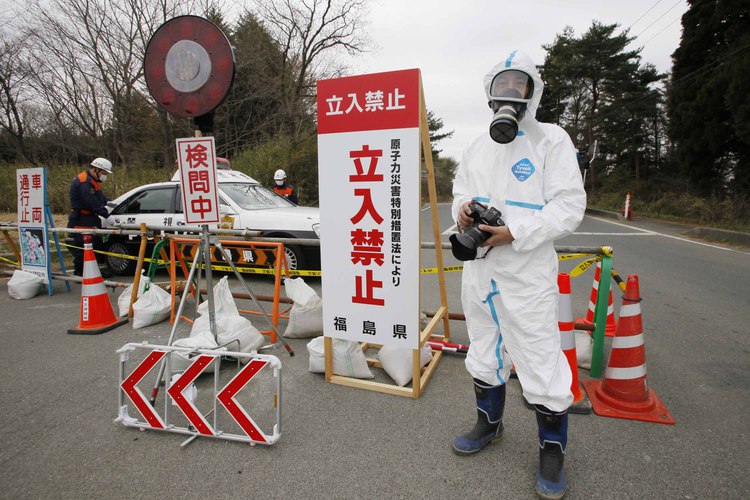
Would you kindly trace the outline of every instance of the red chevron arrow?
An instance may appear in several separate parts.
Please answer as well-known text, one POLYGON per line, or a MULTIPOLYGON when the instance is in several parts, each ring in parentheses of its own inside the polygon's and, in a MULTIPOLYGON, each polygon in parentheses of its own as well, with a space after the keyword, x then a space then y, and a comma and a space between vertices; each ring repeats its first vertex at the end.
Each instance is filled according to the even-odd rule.
POLYGON ((246 412, 243 407, 238 404, 234 397, 269 361, 257 359, 253 359, 217 394, 217 398, 243 430, 252 440, 257 442, 266 443, 267 441, 263 434, 252 419, 246 412))
POLYGON ((199 433, 206 435, 214 435, 214 431, 208 423, 193 404, 183 395, 183 391, 190 385, 217 356, 203 355, 199 355, 188 368, 170 387, 167 392, 169 394, 191 424, 197 429, 199 433))
POLYGON ((138 382, 163 358, 166 353, 165 351, 153 350, 146 358, 121 384, 122 389, 147 421, 152 428, 164 429, 165 425, 163 421, 137 386, 138 382))

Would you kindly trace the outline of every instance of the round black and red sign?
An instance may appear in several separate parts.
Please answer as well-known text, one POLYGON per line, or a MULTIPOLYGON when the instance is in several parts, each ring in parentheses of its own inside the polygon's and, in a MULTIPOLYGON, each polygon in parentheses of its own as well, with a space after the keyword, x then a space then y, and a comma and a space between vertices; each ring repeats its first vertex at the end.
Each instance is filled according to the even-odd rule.
POLYGON ((147 46, 144 61, 145 78, 149 91, 157 104, 170 113, 184 117, 197 117, 213 111, 221 104, 228 93, 234 80, 235 66, 233 50, 226 36, 216 25, 201 17, 187 15, 174 18, 166 22, 154 33, 147 46))

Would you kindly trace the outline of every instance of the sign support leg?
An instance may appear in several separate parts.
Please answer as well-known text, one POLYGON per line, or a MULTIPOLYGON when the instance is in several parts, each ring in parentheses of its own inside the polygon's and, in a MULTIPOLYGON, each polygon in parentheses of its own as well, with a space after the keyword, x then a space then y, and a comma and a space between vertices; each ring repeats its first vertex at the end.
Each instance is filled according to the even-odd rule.
POLYGON ((433 236, 435 244, 436 261, 438 270, 438 275, 441 304, 445 309, 442 316, 443 321, 444 337, 446 341, 450 341, 450 325, 448 315, 447 296, 444 266, 442 253, 441 234, 438 217, 437 196, 435 184, 434 167, 432 159, 432 153, 429 135, 429 129, 424 96, 424 92, 420 91, 420 105, 421 125, 420 130, 422 149, 427 176, 430 205, 430 210, 432 217, 433 236))
POLYGON ((275 333, 278 339, 282 344, 291 356, 295 356, 291 347, 281 335, 274 324, 269 318, 264 309, 257 299, 244 279, 237 269, 233 262, 217 238, 213 243, 224 259, 229 265, 245 290, 259 309, 266 320, 268 324, 275 333))
MULTIPOLYGON (((171 332, 166 346, 171 346, 181 316, 183 311, 187 296, 190 290, 190 284, 198 266, 202 252, 200 245, 199 245, 191 267, 187 281, 188 285, 185 286, 174 322, 173 321, 171 332)), ((159 372, 155 382, 150 401, 152 406, 155 404, 160 382, 164 375, 165 367, 164 361, 160 365, 159 372)))
MULTIPOLYGON (((67 274, 64 260, 57 233, 53 232, 53 237, 56 249, 56 251, 61 267, 61 271, 63 274, 67 274)), ((50 206, 46 203, 44 207, 48 223, 48 227, 55 227, 50 206)), ((52 295, 52 289, 51 284, 52 280, 52 276, 50 274, 49 283, 49 295, 52 295)), ((67 281, 65 281, 66 290, 69 292, 71 291, 70 283, 67 281)), ((19 259, 20 262, 20 256, 19 259)))

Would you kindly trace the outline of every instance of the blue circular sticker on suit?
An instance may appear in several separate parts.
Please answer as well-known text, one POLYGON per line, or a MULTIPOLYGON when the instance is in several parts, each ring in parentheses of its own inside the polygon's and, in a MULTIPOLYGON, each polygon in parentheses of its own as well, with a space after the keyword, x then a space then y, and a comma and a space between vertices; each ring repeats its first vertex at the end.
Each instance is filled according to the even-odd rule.
POLYGON ((530 176, 534 174, 535 170, 534 166, 528 158, 524 158, 513 165, 511 170, 514 176, 521 182, 527 180, 530 176))

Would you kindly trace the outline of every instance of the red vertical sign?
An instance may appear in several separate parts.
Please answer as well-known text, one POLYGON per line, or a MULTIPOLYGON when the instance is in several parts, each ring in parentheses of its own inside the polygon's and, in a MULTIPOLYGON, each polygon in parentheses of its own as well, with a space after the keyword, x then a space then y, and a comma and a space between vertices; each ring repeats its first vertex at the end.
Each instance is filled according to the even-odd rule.
POLYGON ((334 229, 322 232, 321 248, 325 336, 354 341, 393 344, 411 348, 418 343, 419 283, 420 120, 422 108, 419 70, 412 69, 319 81, 317 87, 319 173, 320 197, 321 226, 334 229))
POLYGON ((176 139, 177 153, 185 218, 187 224, 200 224, 219 222, 218 190, 216 178, 216 161, 214 137, 200 138, 176 139))

